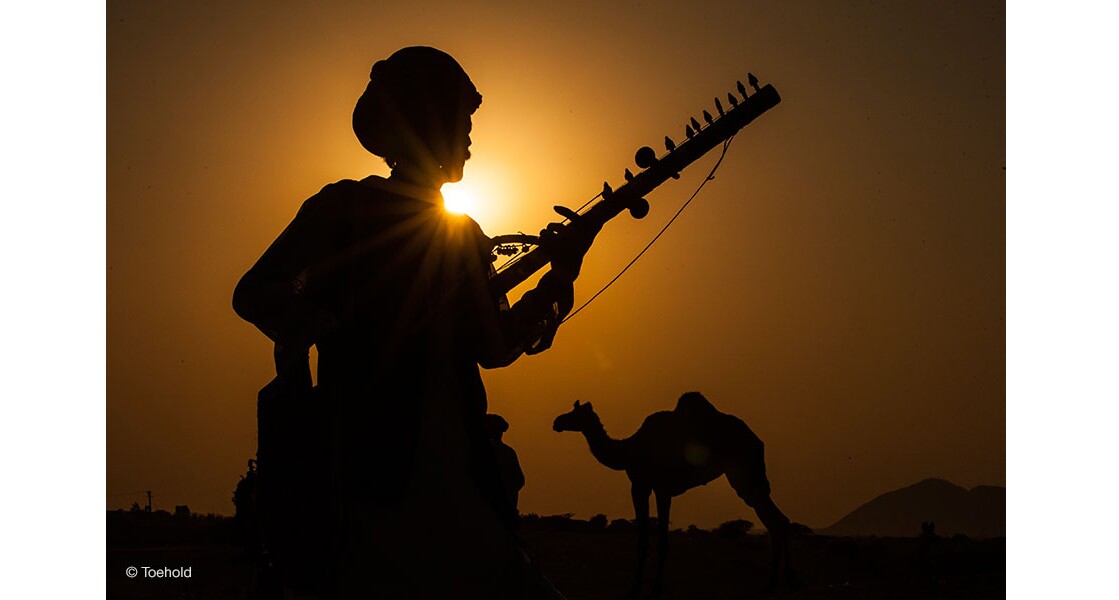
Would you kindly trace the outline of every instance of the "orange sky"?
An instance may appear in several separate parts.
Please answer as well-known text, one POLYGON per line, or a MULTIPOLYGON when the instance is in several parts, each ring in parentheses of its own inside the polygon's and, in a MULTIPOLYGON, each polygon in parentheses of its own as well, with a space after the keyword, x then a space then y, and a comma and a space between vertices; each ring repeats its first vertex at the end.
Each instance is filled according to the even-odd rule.
MULTIPOLYGON (((483 94, 464 182, 489 191, 490 202, 475 216, 489 234, 537 230, 552 218, 551 204, 581 205, 608 180, 617 187, 636 147, 683 134, 684 125, 751 71, 780 90, 784 102, 738 136, 715 179, 648 254, 613 287, 561 330, 553 350, 484 375, 492 408, 512 424, 505 440, 517 449, 529 483, 520 496, 522 512, 632 515, 625 476, 594 463, 581 437, 551 432, 551 420, 577 399, 592 401, 611 435, 630 435, 649 412, 671 408, 682 391, 701 390, 720 409, 741 416, 764 441, 775 500, 793 520, 824 527, 880 492, 936 475, 966 486, 1005 482, 1005 126, 1004 19, 1002 3, 727 3, 691 7, 671 2, 568 3, 550 9, 509 3, 402 3, 391 9, 358 2, 307 3, 285 2, 108 2, 108 508, 144 500, 130 492, 153 489, 157 508, 188 503, 195 512, 231 513, 231 490, 255 446, 255 393, 270 378, 270 344, 229 309, 233 286, 308 197, 328 182, 388 171, 355 140, 348 123, 372 62, 407 44, 435 45, 458 57, 483 94)), ((588 299, 640 250, 696 187, 716 158, 713 154, 650 196, 653 211, 644 222, 621 218, 607 226, 587 260, 575 300, 588 299)), ((751 514, 721 480, 675 501, 673 524, 709 526, 751 514)))

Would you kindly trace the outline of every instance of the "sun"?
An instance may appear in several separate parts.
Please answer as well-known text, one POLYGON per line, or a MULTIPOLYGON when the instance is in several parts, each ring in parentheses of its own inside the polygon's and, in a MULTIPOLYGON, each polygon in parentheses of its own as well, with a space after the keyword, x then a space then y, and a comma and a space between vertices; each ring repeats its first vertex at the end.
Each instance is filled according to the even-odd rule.
POLYGON ((467 215, 484 229, 490 229, 500 231, 510 230, 511 226, 507 221, 506 207, 509 195, 506 180, 502 173, 486 163, 480 163, 476 165, 471 165, 472 169, 468 176, 457 182, 443 185, 441 189, 444 201, 444 208, 448 213, 458 215, 467 215))
POLYGON ((469 184, 457 183, 444 185, 441 190, 444 200, 444 208, 449 212, 457 214, 466 214, 477 218, 477 213, 480 206, 478 196, 473 188, 469 184))

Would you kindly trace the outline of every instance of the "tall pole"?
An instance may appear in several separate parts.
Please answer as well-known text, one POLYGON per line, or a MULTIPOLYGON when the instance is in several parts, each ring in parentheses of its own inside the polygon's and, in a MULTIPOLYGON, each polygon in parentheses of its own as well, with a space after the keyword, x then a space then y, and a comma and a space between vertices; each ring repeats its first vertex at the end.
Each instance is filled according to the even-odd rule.
POLYGON ((146 490, 147 497, 147 501, 146 512, 152 513, 152 494, 151 490, 146 490))

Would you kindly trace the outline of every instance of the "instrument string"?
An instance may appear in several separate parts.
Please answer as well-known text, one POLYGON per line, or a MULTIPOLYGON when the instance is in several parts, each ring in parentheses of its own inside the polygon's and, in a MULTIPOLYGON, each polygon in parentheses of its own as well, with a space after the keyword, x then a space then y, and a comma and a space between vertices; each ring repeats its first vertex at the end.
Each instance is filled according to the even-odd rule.
POLYGON ((696 189, 671 218, 643 249, 607 283, 597 292, 576 309, 567 315, 561 323, 566 323, 602 294, 639 260, 666 231, 697 196, 706 184, 714 179, 714 175, 722 163, 735 136, 733 135, 724 142, 720 156, 708 174, 696 189))
MULTIPOLYGON (((527 245, 522 245, 515 254, 507 259, 503 264, 495 269, 496 272, 500 272, 510 267, 522 258, 528 252, 527 245)), ((588 200, 574 211, 581 214, 583 210, 597 200, 603 196, 601 192, 588 200)), ((566 218, 560 221, 560 224, 566 224, 569 220, 566 218)))

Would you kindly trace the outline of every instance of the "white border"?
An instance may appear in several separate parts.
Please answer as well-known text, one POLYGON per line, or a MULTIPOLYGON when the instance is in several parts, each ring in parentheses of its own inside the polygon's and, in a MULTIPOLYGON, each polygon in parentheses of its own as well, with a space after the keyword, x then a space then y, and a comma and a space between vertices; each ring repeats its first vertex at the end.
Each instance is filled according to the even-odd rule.
POLYGON ((0 254, 4 259, 2 374, 4 415, 0 420, 0 453, 3 457, 5 491, 0 509, 6 548, 3 565, 5 594, 15 597, 85 598, 105 594, 105 303, 105 6, 97 2, 18 3, 5 6, 0 47, 4 85, 2 119, 5 186, 0 232, 0 254))
POLYGON ((1116 10, 1105 3, 1014 3, 1008 5, 1007 270, 1007 408, 1008 598, 1101 597, 1111 594, 1116 527, 1116 395, 1115 375, 1119 372, 1117 268, 1117 144, 1116 10))

